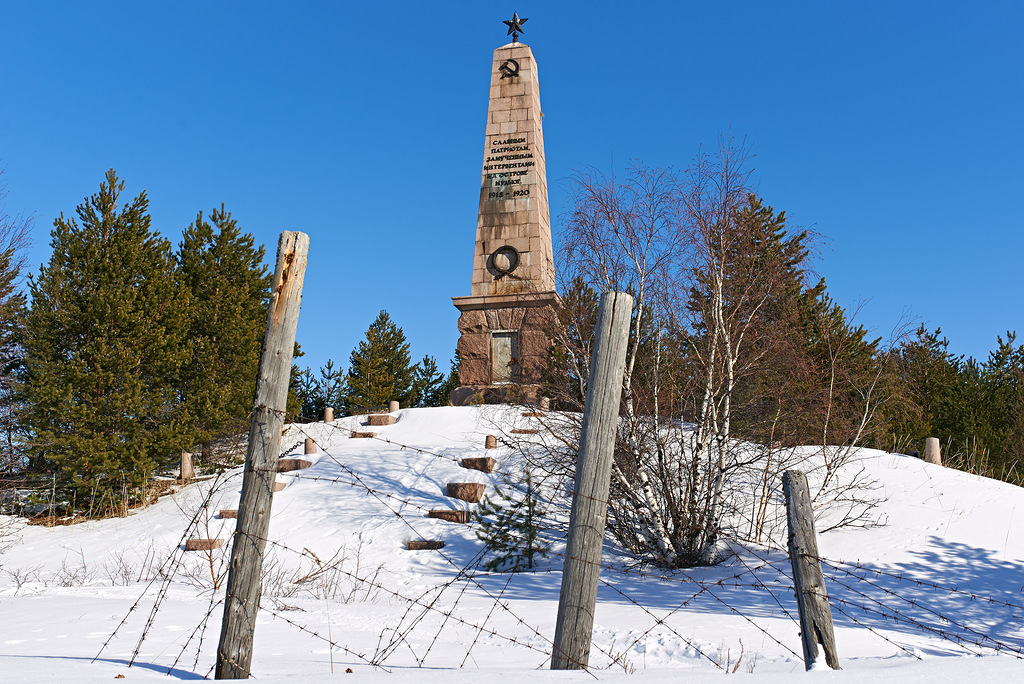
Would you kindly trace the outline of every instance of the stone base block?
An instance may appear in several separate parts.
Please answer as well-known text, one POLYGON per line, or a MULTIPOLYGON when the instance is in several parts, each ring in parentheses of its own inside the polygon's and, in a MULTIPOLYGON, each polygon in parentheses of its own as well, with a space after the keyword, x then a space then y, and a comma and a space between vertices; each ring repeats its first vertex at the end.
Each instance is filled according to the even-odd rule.
POLYGON ((445 520, 450 522, 459 523, 469 523, 472 517, 471 511, 465 510, 456 510, 444 509, 442 510, 429 510, 427 517, 445 520))
POLYGON ((493 458, 489 457, 474 457, 470 458, 465 458, 460 461, 460 466, 467 469, 471 469, 486 473, 492 473, 496 466, 497 461, 493 458))
POLYGON ((311 467, 312 462, 308 460, 295 458, 279 458, 278 472, 282 473, 287 472, 304 469, 311 467))
POLYGON ((222 519, 237 519, 237 515, 238 513, 237 509, 223 509, 219 511, 219 517, 222 519))
POLYGON ((185 542, 185 551, 207 551, 219 548, 223 545, 225 540, 221 539, 211 539, 198 538, 194 539, 190 539, 185 542))
POLYGON ((286 486, 286 482, 275 482, 273 488, 274 493, 282 491, 286 486))
POLYGON ((440 540, 410 540, 406 542, 406 550, 437 550, 442 548, 445 546, 445 542, 440 540))
POLYGON ((355 431, 350 434, 350 438, 364 438, 371 439, 377 436, 377 432, 357 432, 355 431))
POLYGON ((510 432, 513 434, 527 435, 531 435, 538 434, 540 430, 534 429, 512 429, 510 432))
POLYGON ((482 404, 509 404, 534 403, 541 389, 540 385, 505 384, 501 385, 461 386, 449 392, 449 400, 452 405, 459 406, 482 404))
POLYGON ((479 503, 483 496, 486 485, 481 483, 448 483, 445 494, 449 497, 458 499, 472 503, 479 503))
POLYGON ((366 417, 366 425, 371 426, 383 426, 395 424, 397 421, 397 417, 387 414, 371 414, 366 417))

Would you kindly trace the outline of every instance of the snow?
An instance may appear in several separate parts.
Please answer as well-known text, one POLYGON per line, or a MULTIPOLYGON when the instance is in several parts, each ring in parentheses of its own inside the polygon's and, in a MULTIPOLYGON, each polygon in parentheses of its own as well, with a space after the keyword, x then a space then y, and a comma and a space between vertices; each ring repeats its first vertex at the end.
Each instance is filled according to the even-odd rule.
MULTIPOLYGON (((746 682, 780 682, 804 672, 793 594, 783 551, 733 545, 734 556, 721 566, 674 573, 633 571, 609 544, 601 573, 590 673, 547 670, 560 584, 560 548, 533 573, 461 575, 482 549, 472 527, 424 517, 428 509, 463 507, 444 495, 448 481, 501 484, 501 476, 460 468, 459 458, 493 455, 506 470, 516 459, 508 448, 484 450, 484 438, 530 422, 509 406, 402 410, 394 426, 360 427, 357 418, 287 428, 281 445, 301 456, 303 437, 312 436, 322 448, 310 469, 278 475, 288 486, 274 496, 265 595, 255 637, 253 675, 263 681, 301 681, 358 675, 353 681, 467 682, 505 677, 514 682, 555 681, 720 681, 725 666, 746 682), (409 539, 443 539, 442 551, 405 551, 409 539), (377 431, 379 439, 349 439, 351 429, 377 431), (302 584, 294 581, 319 569, 323 572, 302 584), (383 653, 381 669, 367 663, 383 653)), ((1015 510, 1024 507, 1024 489, 926 463, 911 457, 862 449, 855 464, 880 484, 882 527, 835 530, 819 535, 819 552, 841 569, 826 567, 842 671, 817 666, 804 676, 823 682, 955 682, 970 677, 1002 682, 1024 676, 1024 571, 1024 532, 1015 510)), ((4 520, 12 546, 0 555, 0 676, 5 681, 154 681, 212 677, 224 585, 213 591, 211 573, 223 574, 229 545, 211 554, 179 551, 187 536, 230 539, 235 520, 220 520, 217 510, 236 507, 241 479, 240 468, 223 478, 191 485, 128 517, 46 529, 4 520), (166 581, 169 558, 180 562, 166 581)))

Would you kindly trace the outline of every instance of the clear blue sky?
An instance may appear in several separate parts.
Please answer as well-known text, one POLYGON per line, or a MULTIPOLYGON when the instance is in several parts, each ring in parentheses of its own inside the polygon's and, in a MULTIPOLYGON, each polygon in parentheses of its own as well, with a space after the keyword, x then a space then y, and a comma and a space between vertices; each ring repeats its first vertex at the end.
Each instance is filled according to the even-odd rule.
POLYGON ((174 243, 197 212, 224 204, 274 254, 280 230, 305 230, 312 241, 298 336, 308 365, 343 362, 380 309, 386 308, 407 333, 415 359, 431 353, 445 369, 457 342, 457 313, 449 298, 469 294, 491 51, 507 41, 503 21, 515 11, 529 19, 522 37, 538 59, 553 226, 565 209, 563 185, 574 168, 620 169, 632 158, 654 165, 684 166, 701 147, 712 150, 721 131, 745 138, 753 145, 756 187, 769 203, 828 238, 815 265, 837 300, 848 308, 865 301, 859 321, 885 336, 907 308, 929 327, 941 326, 955 352, 984 358, 1006 329, 1023 329, 1021 283, 1024 219, 1018 206, 1024 182, 1024 2, 539 2, 502 4, 476 1, 455 3, 319 2, 6 2, 0 13, 0 162, 6 166, 7 213, 35 215, 34 272, 48 256, 51 222, 97 190, 106 169, 115 167, 132 195, 147 189, 155 225, 174 243))

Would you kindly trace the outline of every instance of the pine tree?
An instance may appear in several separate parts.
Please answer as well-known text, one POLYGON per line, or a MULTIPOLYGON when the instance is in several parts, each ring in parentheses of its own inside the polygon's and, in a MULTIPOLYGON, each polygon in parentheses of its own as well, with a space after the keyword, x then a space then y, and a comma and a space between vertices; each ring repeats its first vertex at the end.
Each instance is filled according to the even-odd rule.
POLYGON ((528 469, 524 474, 525 488, 516 486, 506 478, 505 489, 515 489, 515 494, 507 494, 501 488, 497 489, 497 502, 486 495, 474 513, 474 517, 480 527, 476 534, 485 545, 492 558, 483 564, 484 569, 500 572, 516 572, 534 569, 540 560, 548 554, 550 545, 541 539, 542 521, 545 511, 533 482, 531 473, 528 469))
MULTIPOLYGON (((0 211, 0 472, 10 472, 23 466, 21 419, 23 407, 18 385, 23 368, 23 350, 22 341, 24 320, 26 312, 26 299, 18 286, 24 263, 24 251, 29 245, 29 222, 21 218, 13 218, 0 211)), ((5 194, 4 187, 0 182, 0 207, 5 194)))
POLYGON ((178 277, 190 295, 190 325, 188 333, 189 360, 183 370, 180 388, 182 406, 191 427, 194 440, 206 443, 215 438, 246 431, 252 406, 262 342, 264 337, 271 275, 263 262, 264 247, 256 247, 252 234, 243 233, 229 212, 222 206, 211 211, 208 222, 201 211, 194 222, 185 229, 177 258, 178 277))
POLYGON ((445 378, 443 384, 439 387, 438 392, 441 402, 437 406, 446 406, 450 404, 449 397, 451 392, 461 386, 459 375, 459 367, 461 359, 457 348, 451 362, 449 372, 445 378))
POLYGON ((392 321, 386 311, 382 310, 366 332, 366 337, 350 355, 350 369, 346 377, 343 407, 347 412, 366 408, 383 406, 394 400, 407 407, 414 394, 413 383, 418 365, 410 365, 409 345, 401 328, 392 321))
POLYGON ((446 376, 438 370, 436 360, 427 354, 416 367, 413 383, 413 394, 410 407, 434 407, 448 405, 448 396, 445 390, 446 376))
POLYGON ((296 389, 297 395, 301 403, 301 419, 308 421, 317 421, 322 419, 326 407, 340 407, 341 403, 345 376, 342 369, 334 367, 333 361, 329 359, 324 367, 320 368, 319 377, 315 376, 311 369, 307 368, 300 373, 296 389))
POLYGON ((78 221, 59 216, 51 233, 52 257, 29 282, 32 306, 27 322, 25 344, 29 426, 34 434, 33 455, 54 467, 62 480, 96 496, 96 506, 103 506, 123 484, 139 484, 147 478, 161 458, 183 447, 178 431, 181 426, 176 394, 180 371, 187 358, 185 340, 188 294, 175 282, 171 244, 152 230, 145 191, 117 210, 124 184, 111 169, 99 191, 77 207, 78 221))

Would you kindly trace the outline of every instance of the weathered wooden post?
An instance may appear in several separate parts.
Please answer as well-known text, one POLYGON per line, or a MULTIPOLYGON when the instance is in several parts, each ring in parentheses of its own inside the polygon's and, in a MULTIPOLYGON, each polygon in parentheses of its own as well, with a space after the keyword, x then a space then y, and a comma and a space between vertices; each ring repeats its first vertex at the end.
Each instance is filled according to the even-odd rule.
POLYGON ((783 474, 783 487, 786 501, 789 536, 788 544, 800 620, 802 645, 806 669, 811 669, 818 656, 818 642, 822 646, 828 666, 836 670, 840 669, 834 636, 832 617, 817 548, 812 509, 806 477, 801 470, 789 470, 783 474))
POLYGON ((217 679, 249 678, 254 632, 259 607, 262 560, 268 532, 273 488, 278 468, 278 457, 309 242, 308 236, 300 232, 282 232, 279 241, 276 268, 273 281, 244 471, 242 489, 232 550, 215 674, 217 679))
POLYGON ((939 439, 934 437, 929 437, 925 439, 924 454, 924 459, 926 462, 938 465, 942 465, 941 456, 941 449, 939 439))
POLYGON ((601 298, 578 455, 566 551, 550 669, 584 669, 588 663, 592 637, 601 553, 607 514, 611 470, 618 420, 632 303, 631 295, 618 292, 605 292, 601 298))

